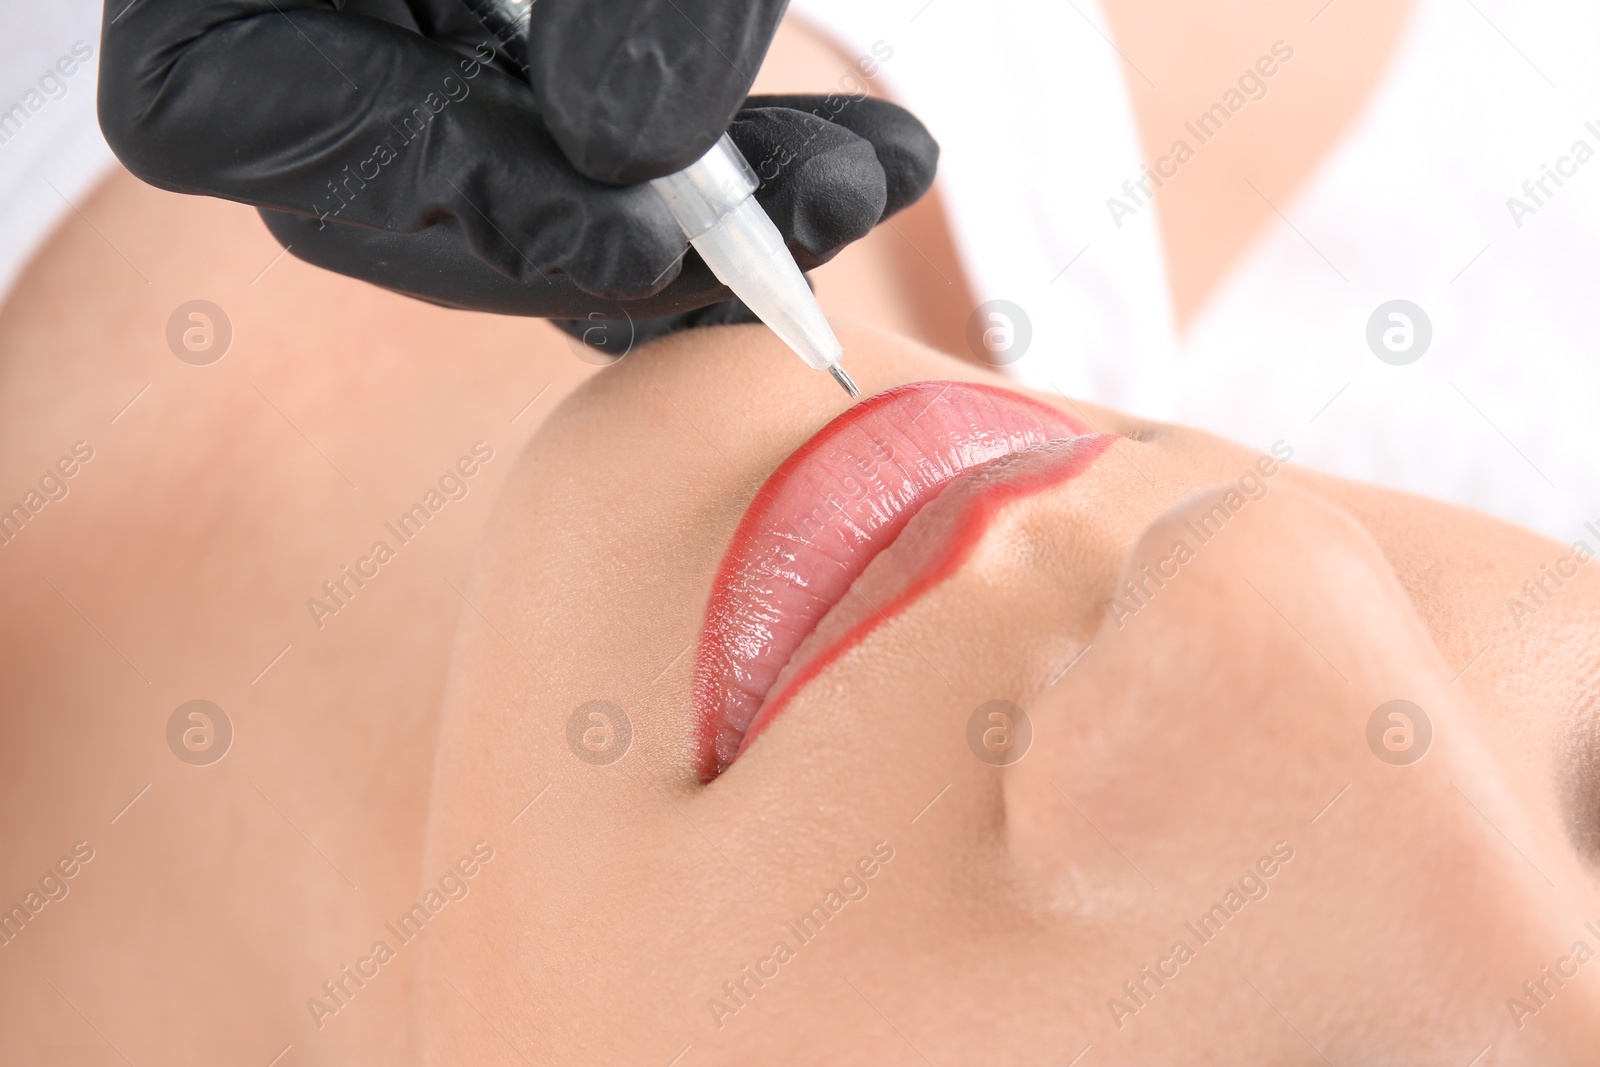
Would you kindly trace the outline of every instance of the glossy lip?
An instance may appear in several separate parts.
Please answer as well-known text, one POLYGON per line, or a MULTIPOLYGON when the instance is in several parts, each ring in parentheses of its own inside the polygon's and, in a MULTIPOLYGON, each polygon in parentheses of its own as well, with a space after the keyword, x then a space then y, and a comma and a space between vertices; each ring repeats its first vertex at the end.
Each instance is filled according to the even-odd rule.
POLYGON ((864 400, 831 421, 780 465, 758 491, 731 539, 713 584, 697 660, 693 692, 695 759, 703 782, 721 774, 808 682, 871 632, 954 572, 970 553, 988 522, 1005 502, 1061 482, 1087 467, 1114 438, 1107 435, 1086 436, 1080 424, 1053 407, 1003 388, 967 382, 932 381, 898 387, 864 400), (918 512, 957 482, 982 482, 973 491, 956 494, 930 538, 924 530, 917 548, 894 553, 904 565, 888 597, 863 609, 856 579, 897 540, 918 512), (1079 442, 1045 449, 1048 454, 990 469, 995 461, 1074 439, 1079 442), (814 633, 825 620, 833 624, 825 634, 814 633))

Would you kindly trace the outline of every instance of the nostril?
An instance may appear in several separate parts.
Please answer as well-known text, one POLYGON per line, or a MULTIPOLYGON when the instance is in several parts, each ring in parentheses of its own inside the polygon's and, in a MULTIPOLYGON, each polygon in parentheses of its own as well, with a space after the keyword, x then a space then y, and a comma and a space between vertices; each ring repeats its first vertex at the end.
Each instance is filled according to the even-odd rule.
POLYGON ((1574 704, 1567 728, 1567 737, 1563 745, 1564 783, 1562 790, 1563 813, 1569 834, 1580 857, 1594 867, 1600 868, 1600 667, 1584 681, 1581 695, 1574 704))

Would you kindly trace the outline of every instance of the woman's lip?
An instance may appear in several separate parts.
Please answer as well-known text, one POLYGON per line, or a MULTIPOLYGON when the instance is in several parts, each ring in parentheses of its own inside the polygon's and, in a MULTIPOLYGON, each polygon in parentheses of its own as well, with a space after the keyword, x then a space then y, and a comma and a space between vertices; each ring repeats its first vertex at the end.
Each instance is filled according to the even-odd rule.
MULTIPOLYGON (((975 383, 936 381, 902 386, 860 402, 825 426, 778 467, 757 493, 734 534, 714 581, 697 661, 693 695, 696 759, 703 781, 721 774, 748 742, 747 733, 791 657, 877 555, 899 536, 915 514, 953 481, 1000 458, 1084 433, 1082 427, 1059 410, 1008 390, 975 383)), ((802 678, 786 678, 785 693, 792 693, 802 678)), ((993 488, 1005 496, 1005 478, 993 488)), ((774 717, 769 708, 762 715, 763 725, 774 717)))
POLYGON ((738 754, 742 754, 812 679, 955 572, 966 562, 996 515, 1011 501, 1049 489, 1081 473, 1116 439, 1113 435, 1097 433, 1051 442, 991 462, 967 472, 948 484, 916 514, 905 530, 871 560, 865 571, 818 623, 782 669, 742 739, 738 754))

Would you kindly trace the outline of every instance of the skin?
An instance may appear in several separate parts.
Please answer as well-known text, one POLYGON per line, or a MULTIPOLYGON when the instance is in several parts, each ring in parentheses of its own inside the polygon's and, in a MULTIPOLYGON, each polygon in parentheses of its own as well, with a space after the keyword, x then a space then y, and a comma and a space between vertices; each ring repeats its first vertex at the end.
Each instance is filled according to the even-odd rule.
POLYGON ((0 647, 8 693, 0 755, 0 816, 7 906, 79 839, 97 849, 70 892, 0 953, 0 1061, 120 1063, 107 1040, 136 1063, 267 1062, 292 1041, 301 1063, 399 1062, 406 1050, 407 960, 366 991, 364 1008, 317 1035, 303 1002, 383 916, 413 897, 437 711, 459 599, 445 579, 459 582, 495 492, 551 395, 513 425, 512 416, 546 384, 558 395, 590 371, 546 325, 446 312, 304 267, 280 251, 248 209, 157 192, 120 173, 86 199, 13 293, 0 320, 0 478, 8 508, 77 439, 91 443, 96 456, 0 556, 6 623, 0 647), (348 609, 316 628, 304 603, 479 438, 493 443, 498 455, 348 609), (181 764, 166 747, 166 721, 178 704, 199 697, 221 704, 236 728, 232 751, 209 768, 181 764), (200 295, 226 308, 236 335, 226 358, 203 368, 181 363, 166 346, 166 322, 175 307, 200 295))
MULTIPOLYGON (((1225 958, 1337 1060, 1339 1019, 1424 1015, 1409 1040, 1463 1033, 1461 1063, 1494 1038, 1486 1063, 1559 1056, 1593 1019, 1589 969, 1512 1038, 1502 999, 1569 948, 1595 881, 1567 812, 1593 718, 1595 581, 1589 569, 1518 629, 1504 602, 1566 549, 1478 516, 1284 470, 1272 487, 1184 576, 1035 702, 1033 695, 1103 624, 1105 576, 1171 502, 1240 474, 1255 457, 1180 430, 1119 448, 1060 499, 1029 501, 1014 545, 1038 554, 1030 587, 991 550, 938 597, 996 590, 952 605, 931 598, 898 626, 963 689, 956 694, 905 646, 863 650, 847 707, 817 688, 712 792, 689 788, 679 731, 701 580, 761 474, 838 407, 837 391, 749 331, 721 331, 635 355, 602 379, 616 408, 579 398, 530 452, 530 435, 592 371, 548 325, 450 313, 305 268, 276 248, 247 209, 158 193, 119 173, 79 204, 0 311, 0 479, 8 506, 79 438, 97 455, 0 560, 8 714, 0 718, 0 902, 15 902, 80 839, 97 853, 0 957, 0 1061, 239 1063, 301 1064, 499 1062, 600 1061, 629 1052, 683 1063, 816 1046, 834 1060, 917 1061, 895 1026, 933 1058, 1066 1062, 1091 1038, 1098 1057, 1253 1040, 1279 1060, 1317 1060, 1247 988, 1218 978, 1225 958), (1300 850, 1262 903, 1127 1029, 1114 1031, 1104 1002, 1278 836, 1300 850), (705 1001, 880 838, 897 850, 837 932, 807 947, 769 993, 715 1031, 705 1001), (1125 802, 1185 766, 1169 748, 1126 740, 1161 710, 1197 706, 1195 670, 1219 690, 1293 686, 1296 730, 1260 716, 1290 702, 1223 700, 1213 736, 1182 735, 1196 766, 1238 767, 1212 807, 1125 802), (318 631, 304 602, 478 439, 497 456, 372 586, 318 631), (481 838, 497 850, 435 924, 319 1030, 305 1004, 481 838), (1379 765, 1360 741, 1366 717, 1404 673, 1439 728, 1435 750, 1412 769, 1379 765), (976 762, 962 740, 972 706, 1004 693, 1030 708, 1037 747, 1003 774, 976 762), (566 715, 595 693, 629 707, 636 733, 628 757, 606 768, 577 763, 564 745, 566 715), (223 305, 236 327, 233 349, 209 368, 177 362, 164 339, 171 310, 198 295, 223 305), (198 696, 223 705, 237 732, 228 756, 207 768, 180 764, 164 739, 173 708, 198 696), (1257 595, 1207 571, 1237 564, 1363 693, 1352 706, 1326 694, 1323 660, 1263 625, 1257 595), (1442 896, 1474 933, 1370 964, 1397 939, 1372 914, 1429 915, 1442 896), (1349 590, 1307 584, 1305 559, 1361 559, 1380 618, 1321 619, 1349 590), (1391 817, 1402 803, 1453 848, 1419 872, 1391 817), (912 721, 886 745, 861 746, 860 706, 912 721), (1120 709, 1106 737, 1072 730, 1078 706, 1120 709), (1283 941, 1327 969, 1327 994, 1282 957, 1283 941), (648 548, 619 571, 613 553, 586 573, 598 545, 648 548), (507 744, 467 764, 482 721, 507 744), (1507 837, 1469 811, 1437 775, 1447 774, 1507 837), (1294 523, 1248 535, 1287 499, 1294 523), (1457 775, 1472 737, 1494 758, 1457 775), (1161 888, 1153 891, 1092 828, 1097 826, 1161 888), (508 557, 539 521, 541 554, 508 557), (1346 992, 1405 989, 1374 1008, 1346 992), (1313 827, 1306 822, 1347 781, 1353 788, 1313 827), (1267 549, 1319 537, 1284 563, 1267 549), (1559 887, 1527 873, 1507 838, 1559 887), (972 1048, 1003 1021, 1006 1045, 972 1048), (615 455, 625 439, 661 455, 615 455), (525 654, 561 684, 547 692, 525 654), (561 509, 527 516, 539 493, 561 509), (676 463, 664 486, 639 481, 676 463)), ((864 387, 981 373, 902 340, 937 333, 922 311, 931 283, 902 273, 935 249, 899 219, 817 273, 829 316, 885 332, 845 331, 864 387)), ((1127 428, 1115 415, 1081 406, 1103 428, 1127 428)))
MULTIPOLYGON (((1124 440, 1075 481, 1008 506, 958 573, 822 674, 720 780, 700 786, 687 743, 692 647, 715 566, 759 479, 843 405, 759 329, 738 329, 670 341, 590 382, 551 417, 507 485, 483 549, 446 706, 424 870, 441 870, 474 839, 497 841, 497 865, 424 952, 415 1005, 424 1056, 465 1055, 474 1062, 668 1060, 687 1044, 703 1062, 771 1061, 795 1053, 830 1062, 1056 1062, 1090 1042, 1113 1062, 1310 1062, 1316 1059, 1273 1004, 1334 1061, 1465 1062, 1492 1041, 1498 1063, 1581 1062, 1600 1023, 1600 984, 1576 979, 1519 1032, 1504 1001, 1567 949, 1600 910, 1594 863, 1565 814, 1578 739, 1591 736, 1598 583, 1588 567, 1519 630, 1506 617, 1505 598, 1563 548, 1470 512, 1284 468, 1158 595, 1119 626, 1109 608, 1120 574, 1168 555, 1182 525, 1259 457, 1206 435, 1041 396, 1124 440), (1105 1003, 1279 839, 1295 850, 1260 905, 1121 1031, 1105 1003), (896 850, 869 890, 741 1010, 720 1016, 707 1002, 788 934, 783 930, 880 839, 896 850), (973 709, 997 697, 1026 707, 1037 735, 1023 761, 999 770, 974 759, 964 736, 973 709), (1436 738, 1421 763, 1390 767, 1366 747, 1366 719, 1381 702, 1404 696, 1425 708, 1436 738), (634 733, 622 759, 598 768, 572 757, 567 718, 591 699, 624 707, 634 733), (572 492, 598 465, 613 476, 572 492)), ((854 333, 845 339, 870 391, 932 376, 986 380, 987 374, 891 336, 854 333)))
POLYGON ((1280 211, 1292 213, 1292 199, 1355 122, 1379 88, 1400 43, 1414 5, 1410 0, 1293 0, 1255 0, 1198 4, 1175 0, 1101 0, 1116 42, 1147 165, 1154 166, 1181 139, 1197 153, 1155 194, 1170 289, 1178 328, 1187 328, 1216 287, 1280 211), (1246 104, 1217 135, 1203 144, 1184 127, 1206 111, 1281 39, 1295 52, 1266 83, 1265 95, 1246 104))
MULTIPOLYGON (((0 592, 8 606, 0 655, 9 712, 0 718, 0 895, 9 908, 80 839, 97 850, 57 903, 0 953, 0 1060, 99 1063, 119 1049, 137 1063, 269 1060, 290 1044, 298 1064, 403 1063, 409 1054, 410 951, 385 966, 351 1009, 317 1027, 305 1001, 367 951, 383 924, 417 901, 424 824, 440 706, 467 574, 497 489, 538 424, 596 367, 577 358, 567 338, 546 323, 441 310, 304 266, 274 243, 250 209, 156 191, 119 170, 78 204, 0 307, 0 476, 8 509, 79 439, 96 454, 16 541, 0 550, 0 592), (351 606, 317 628, 305 604, 480 439, 497 455, 351 606), (180 764, 165 743, 166 722, 179 704, 200 697, 222 705, 236 729, 232 749, 209 768, 180 764), (165 335, 174 308, 198 297, 222 306, 234 326, 231 350, 209 367, 175 359, 165 335)), ((816 273, 824 309, 837 319, 918 335, 921 275, 901 276, 904 240, 884 229, 816 273)))

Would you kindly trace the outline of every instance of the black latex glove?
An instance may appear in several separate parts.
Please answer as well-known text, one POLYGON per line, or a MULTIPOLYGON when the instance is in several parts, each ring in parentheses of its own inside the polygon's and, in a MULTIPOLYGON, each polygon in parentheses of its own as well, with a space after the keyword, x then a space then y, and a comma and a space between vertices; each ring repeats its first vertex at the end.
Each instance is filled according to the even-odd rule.
POLYGON ((107 140, 129 170, 159 188, 230 198, 257 206, 274 235, 302 260, 449 306, 562 319, 679 317, 642 328, 652 334, 678 322, 737 319, 737 309, 707 307, 731 296, 692 252, 670 213, 648 186, 608 184, 669 174, 700 157, 726 128, 763 179, 758 196, 805 270, 820 264, 928 189, 938 149, 916 118, 886 102, 840 96, 743 99, 787 0, 537 0, 527 41, 497 42, 461 0, 137 0, 107 0, 98 109, 107 140))

